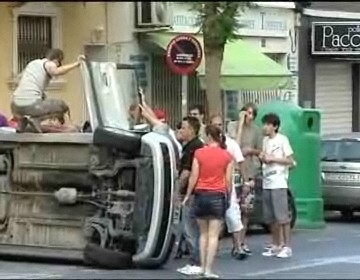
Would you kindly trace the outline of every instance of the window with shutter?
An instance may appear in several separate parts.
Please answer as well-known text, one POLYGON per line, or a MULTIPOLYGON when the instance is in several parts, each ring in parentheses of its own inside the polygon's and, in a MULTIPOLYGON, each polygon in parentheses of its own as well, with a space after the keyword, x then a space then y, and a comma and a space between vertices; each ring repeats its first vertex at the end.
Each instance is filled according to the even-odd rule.
POLYGON ((51 17, 47 16, 38 16, 20 15, 18 18, 17 47, 18 49, 18 73, 21 73, 27 64, 32 60, 45 57, 46 53, 48 49, 52 48, 52 21, 51 17))
MULTIPOLYGON (((22 2, 22 5, 15 5, 11 10, 13 18, 13 34, 12 69, 11 77, 8 81, 9 88, 14 91, 20 79, 22 71, 31 60, 44 57, 48 49, 53 48, 58 48, 62 49, 62 8, 54 2, 22 2)), ((53 79, 49 86, 49 90, 59 90, 66 82, 66 80, 62 78, 57 79, 53 79)))

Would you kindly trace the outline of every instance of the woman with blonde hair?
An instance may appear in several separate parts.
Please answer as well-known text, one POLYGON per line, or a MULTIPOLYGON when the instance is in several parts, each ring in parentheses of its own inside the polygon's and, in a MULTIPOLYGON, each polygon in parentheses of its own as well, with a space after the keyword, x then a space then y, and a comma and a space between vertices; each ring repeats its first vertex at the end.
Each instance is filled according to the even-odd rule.
POLYGON ((212 272, 212 268, 218 245, 219 236, 228 206, 231 195, 232 187, 233 158, 226 149, 225 141, 225 137, 219 128, 213 125, 208 125, 205 130, 207 145, 203 148, 198 149, 195 153, 187 191, 183 203, 186 204, 193 192, 195 196, 194 205, 194 212, 200 231, 200 259, 203 276, 207 278, 218 278, 220 277, 212 272))

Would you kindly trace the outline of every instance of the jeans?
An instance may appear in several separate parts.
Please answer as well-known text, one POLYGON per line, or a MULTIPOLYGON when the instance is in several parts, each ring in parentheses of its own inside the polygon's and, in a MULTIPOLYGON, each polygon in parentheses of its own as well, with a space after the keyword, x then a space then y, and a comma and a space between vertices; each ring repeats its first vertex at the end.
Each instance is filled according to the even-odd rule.
POLYGON ((182 210, 183 224, 183 233, 185 237, 186 242, 190 243, 191 249, 191 260, 193 265, 200 265, 200 246, 199 242, 200 236, 199 230, 194 214, 194 209, 193 205, 194 199, 192 196, 189 202, 189 205, 183 206, 182 210))
POLYGON ((11 103, 11 108, 13 115, 19 117, 28 116, 42 120, 50 118, 57 117, 62 119, 64 116, 64 114, 69 112, 69 108, 67 104, 63 101, 59 99, 53 99, 49 98, 44 100, 40 99, 36 101, 31 105, 21 106, 17 105, 15 101, 11 103))

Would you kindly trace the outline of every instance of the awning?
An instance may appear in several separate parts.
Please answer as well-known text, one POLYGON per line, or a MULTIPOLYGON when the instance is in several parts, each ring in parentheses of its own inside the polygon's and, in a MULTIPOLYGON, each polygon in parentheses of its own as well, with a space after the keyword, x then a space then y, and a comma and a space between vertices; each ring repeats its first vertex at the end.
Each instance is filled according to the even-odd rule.
MULTIPOLYGON (((223 58, 220 83, 223 90, 253 90, 276 89, 283 89, 289 87, 291 83, 291 73, 283 66, 277 63, 265 55, 258 49, 252 45, 240 39, 226 44, 223 58)), ((165 50, 171 39, 173 38, 178 34, 164 33, 146 33, 146 39, 161 48, 165 50)), ((201 86, 205 88, 205 60, 204 57, 197 71, 201 86)), ((195 36, 203 46, 202 35, 195 36)))

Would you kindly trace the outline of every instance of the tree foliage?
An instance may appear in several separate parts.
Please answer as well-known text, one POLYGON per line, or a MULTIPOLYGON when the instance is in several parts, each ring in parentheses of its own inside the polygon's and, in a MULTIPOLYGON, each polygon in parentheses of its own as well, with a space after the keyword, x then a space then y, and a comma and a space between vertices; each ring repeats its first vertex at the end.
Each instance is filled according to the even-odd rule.
POLYGON ((205 76, 206 92, 210 113, 214 114, 221 112, 221 92, 220 79, 222 62, 226 43, 238 37, 238 29, 243 26, 240 23, 239 19, 245 10, 253 6, 252 2, 193 2, 193 10, 197 11, 198 17, 197 24, 202 32, 203 36, 205 59, 205 76))
POLYGON ((237 38, 237 30, 243 26, 239 23, 239 18, 246 9, 254 5, 250 2, 194 2, 192 9, 198 12, 198 17, 197 24, 203 33, 204 39, 206 38, 207 43, 207 47, 214 49, 223 48, 229 39, 230 40, 237 38))

